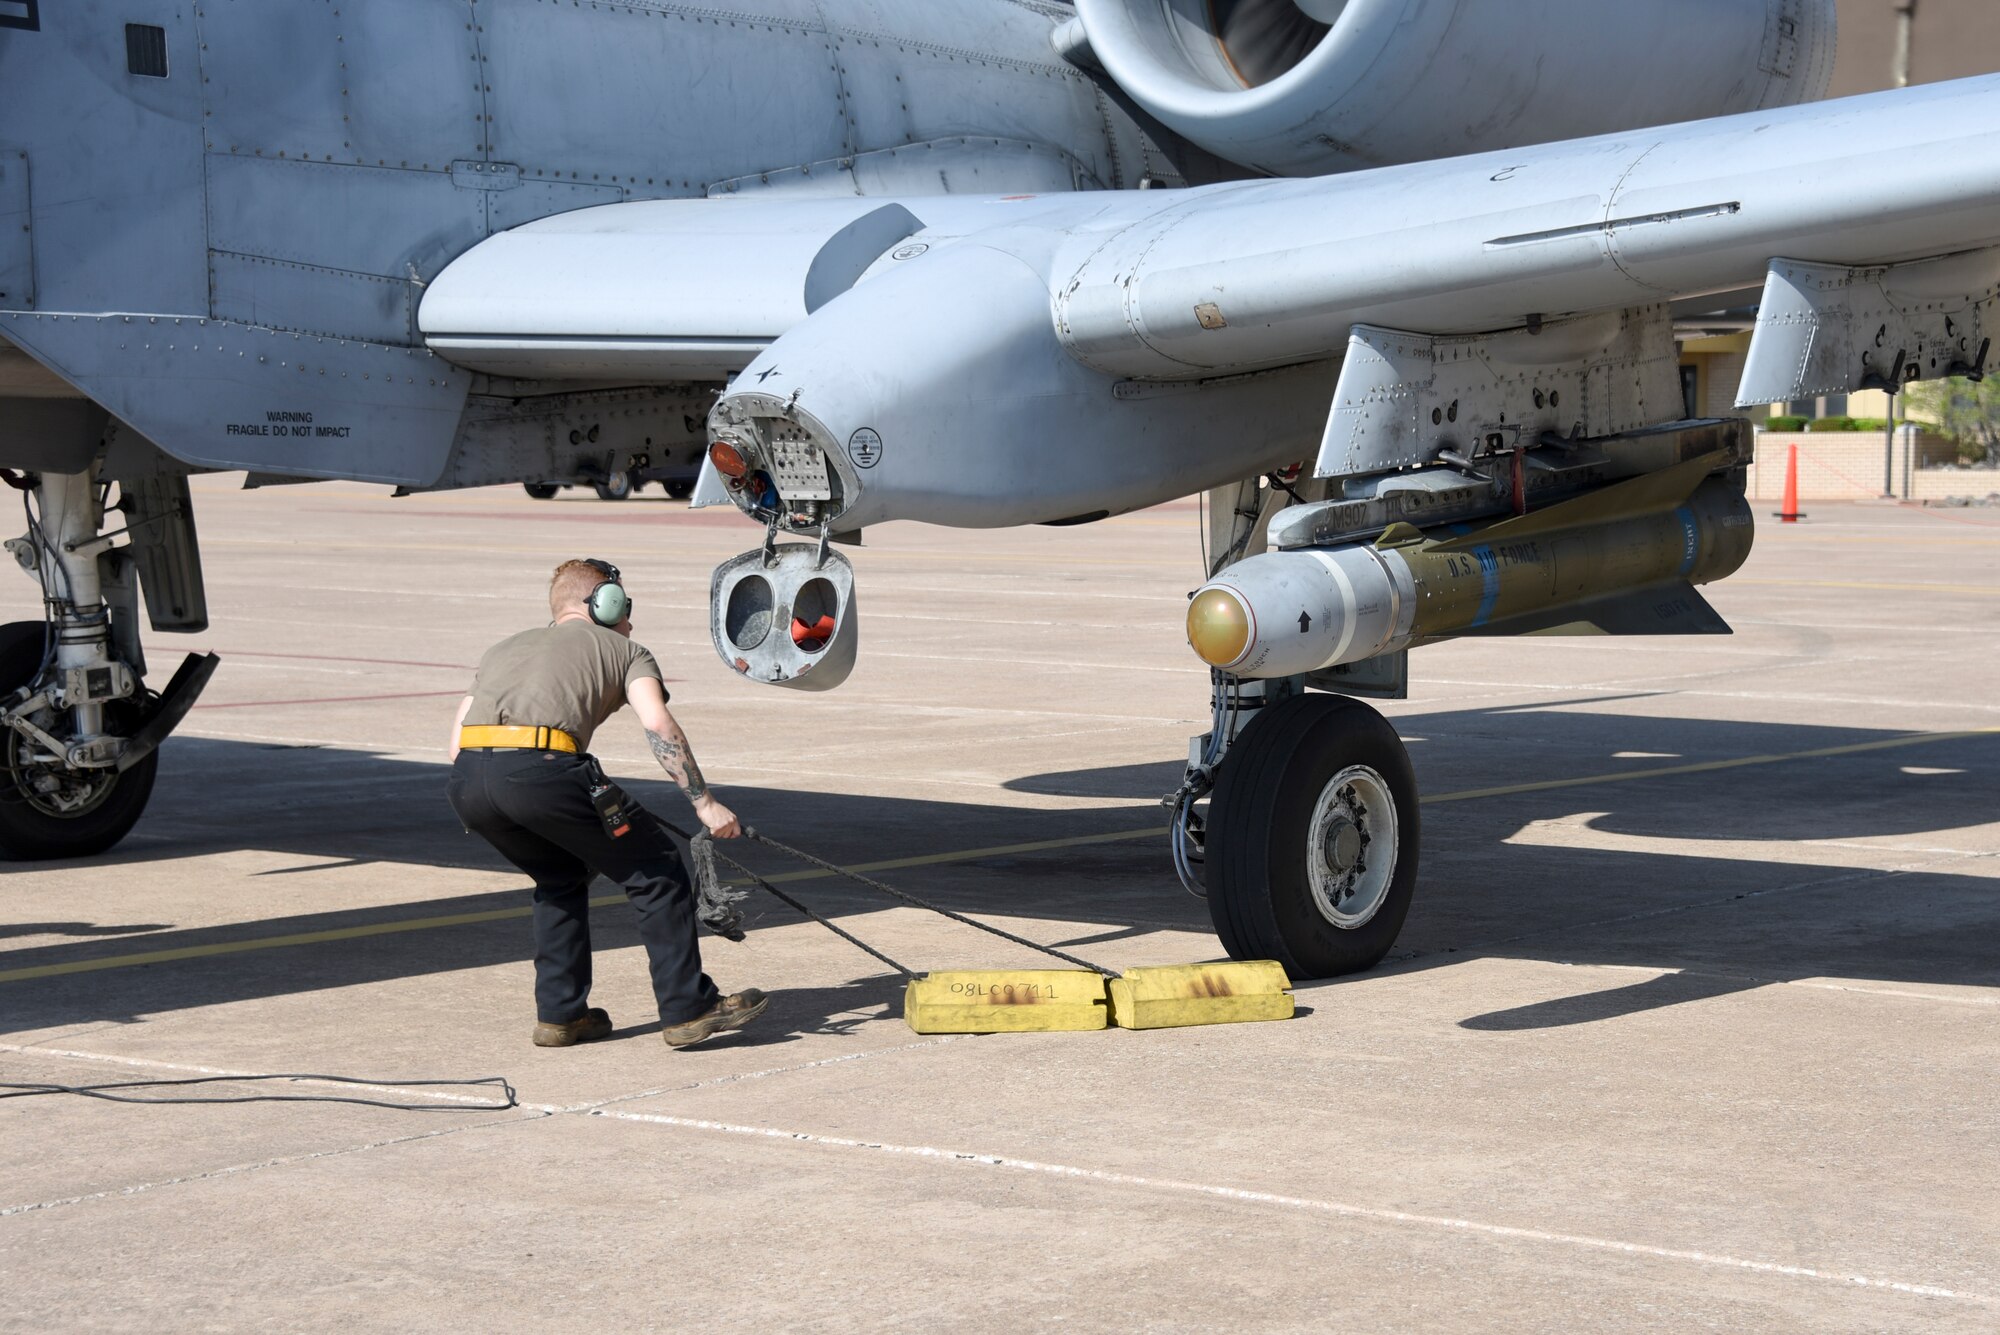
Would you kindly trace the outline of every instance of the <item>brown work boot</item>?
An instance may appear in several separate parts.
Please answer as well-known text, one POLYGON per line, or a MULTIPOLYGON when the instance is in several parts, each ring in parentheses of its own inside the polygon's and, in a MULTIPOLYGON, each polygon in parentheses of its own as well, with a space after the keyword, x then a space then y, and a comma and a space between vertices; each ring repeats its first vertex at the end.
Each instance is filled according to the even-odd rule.
POLYGON ((613 1031, 613 1024, 607 1012, 600 1008, 591 1008, 579 1019, 564 1023, 538 1022, 533 1030, 532 1043, 539 1047, 563 1047, 607 1038, 613 1031))
POLYGON ((725 997, 706 1013, 692 1020, 663 1028, 663 1037, 669 1047, 682 1048, 703 1040, 723 1030, 740 1028, 763 1012, 769 1001, 768 995, 757 989, 751 988, 736 994, 725 997))

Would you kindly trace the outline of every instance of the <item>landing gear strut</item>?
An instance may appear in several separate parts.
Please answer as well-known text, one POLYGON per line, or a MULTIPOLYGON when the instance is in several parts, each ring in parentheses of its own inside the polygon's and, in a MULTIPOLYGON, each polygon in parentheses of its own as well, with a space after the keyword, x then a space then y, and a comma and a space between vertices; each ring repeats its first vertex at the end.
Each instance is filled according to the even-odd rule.
POLYGON ((47 621, 0 625, 0 858, 33 859, 85 856, 104 851, 122 839, 143 812, 154 783, 158 744, 190 707, 216 664, 214 655, 190 655, 162 696, 143 689, 136 622, 137 584, 128 548, 113 549, 114 534, 100 536, 104 497, 93 471, 9 480, 29 491, 28 534, 4 545, 40 584, 47 621))
MULTIPOLYGON (((157 752, 148 753, 122 772, 113 765, 84 768, 70 767, 55 749, 16 729, 0 736, 6 754, 0 765, 0 856, 12 859, 52 859, 95 855, 117 844, 142 814, 153 788, 158 760, 157 752)), ((47 627, 38 621, 0 625, 0 699, 37 692, 36 683, 42 680, 47 627)), ((72 712, 50 705, 27 713, 25 719, 63 744, 75 737, 74 723, 60 716, 72 712)), ((108 727, 135 727, 142 703, 126 699, 102 707, 108 727)))
MULTIPOLYGON (((1212 672, 1212 731, 1196 741, 1184 783, 1166 802, 1173 812, 1172 854, 1183 885, 1206 898, 1216 932, 1232 959, 1277 959, 1294 979, 1327 977, 1368 969, 1385 957, 1401 929, 1415 890, 1420 842, 1417 790, 1407 751, 1386 718, 1347 694, 1307 693, 1307 676, 1249 680, 1212 672)), ((1207 578, 1264 548, 1267 527, 1283 500, 1304 500, 1283 474, 1213 490, 1207 500, 1207 578)))

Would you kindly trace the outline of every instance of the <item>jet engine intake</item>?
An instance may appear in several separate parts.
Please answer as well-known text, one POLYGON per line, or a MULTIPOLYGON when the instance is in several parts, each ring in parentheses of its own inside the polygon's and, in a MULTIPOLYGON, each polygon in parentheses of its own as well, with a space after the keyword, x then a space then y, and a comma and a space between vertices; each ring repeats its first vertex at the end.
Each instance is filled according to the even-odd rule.
POLYGON ((1272 175, 1312 175, 1460 155, 1798 103, 1822 97, 1831 72, 1836 31, 1832 0, 1319 0, 1077 0, 1078 16, 1096 61, 1134 102, 1173 131, 1222 158, 1272 175))

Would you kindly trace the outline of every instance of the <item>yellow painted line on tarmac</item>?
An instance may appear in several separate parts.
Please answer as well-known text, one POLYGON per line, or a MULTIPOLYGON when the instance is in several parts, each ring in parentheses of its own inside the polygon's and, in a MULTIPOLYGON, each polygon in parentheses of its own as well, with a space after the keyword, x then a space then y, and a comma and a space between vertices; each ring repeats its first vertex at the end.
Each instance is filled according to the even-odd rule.
POLYGON ((0 971, 0 982, 19 981, 110 969, 147 965, 447 927, 468 925, 529 916, 531 908, 505 909, 384 922, 344 928, 208 944, 0 971))
MULTIPOLYGON (((266 950, 530 917, 531 907, 520 907, 392 921, 341 928, 207 944, 0 971, 1 983, 266 950)), ((1164 835, 1165 828, 1068 837, 855 864, 849 870, 865 873, 976 860, 983 857, 1032 853, 1164 835)), ((825 878, 833 873, 813 869, 766 876, 773 884, 825 878)), ((626 902, 624 894, 593 897, 589 902, 594 908, 626 902)))
MULTIPOLYGON (((395 921, 114 956, 0 971, 0 983, 12 982, 362 938, 526 918, 532 909, 521 907, 395 921)), ((1650 768, 1428 795, 1419 800, 1425 805, 1490 798, 1634 780, 1702 773, 2000 735, 2000 726, 1966 730, 1928 733, 1801 751, 1650 768)), ((981 858, 1025 854, 1166 836, 1167 826, 992 846, 855 864, 847 870, 865 873, 975 861, 981 858)), ((828 878, 834 873, 813 869, 776 874, 765 878, 775 884, 828 878)), ((623 894, 592 897, 593 908, 626 902, 623 894)))

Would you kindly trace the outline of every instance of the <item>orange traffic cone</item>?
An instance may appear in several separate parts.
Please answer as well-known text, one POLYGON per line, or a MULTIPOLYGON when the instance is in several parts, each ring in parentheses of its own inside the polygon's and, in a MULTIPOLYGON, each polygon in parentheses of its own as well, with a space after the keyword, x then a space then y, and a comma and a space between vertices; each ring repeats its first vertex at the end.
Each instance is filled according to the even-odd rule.
POLYGON ((1798 446, 1792 443, 1789 447, 1787 470, 1783 501, 1783 509, 1776 515, 1783 523, 1793 523, 1805 516, 1798 510, 1798 446))

